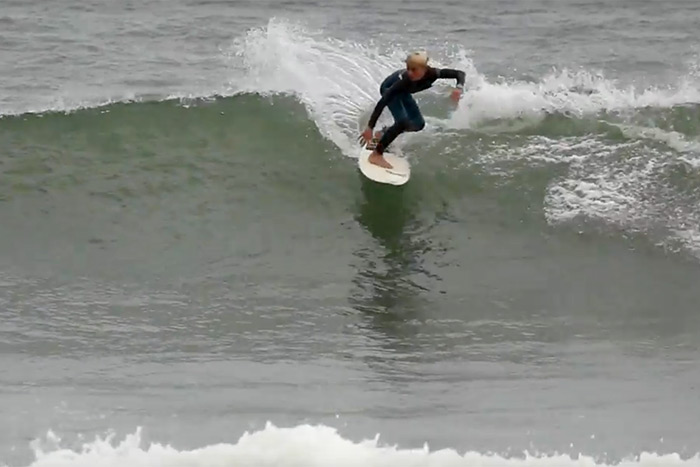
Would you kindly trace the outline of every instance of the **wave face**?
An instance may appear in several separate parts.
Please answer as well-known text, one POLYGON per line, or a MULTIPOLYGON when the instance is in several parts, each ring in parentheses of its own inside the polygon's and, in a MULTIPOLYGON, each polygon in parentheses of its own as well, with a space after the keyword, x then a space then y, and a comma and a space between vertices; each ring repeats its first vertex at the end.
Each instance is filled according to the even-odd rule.
MULTIPOLYGON (((541 190, 541 214, 549 225, 572 230, 640 235, 666 249, 700 255, 700 192, 697 176, 700 165, 700 96, 697 67, 690 65, 686 74, 677 78, 675 85, 637 89, 589 71, 560 70, 531 81, 493 79, 479 72, 464 49, 434 50, 434 65, 458 67, 467 71, 467 91, 457 108, 446 98, 451 82, 442 82, 417 97, 429 122, 424 132, 400 136, 394 146, 413 159, 418 174, 442 174, 455 180, 450 196, 459 196, 459 178, 500 176, 507 194, 515 200, 520 190, 541 190), (532 172, 542 172, 546 182, 542 188, 518 184, 532 172)), ((221 163, 228 157, 250 159, 251 154, 223 154, 236 150, 222 142, 223 135, 237 141, 276 138, 276 142, 261 143, 256 151, 278 152, 280 147, 305 147, 304 151, 321 154, 329 151, 355 158, 357 135, 376 101, 381 80, 398 66, 405 49, 373 46, 333 38, 288 21, 273 19, 265 26, 251 29, 235 39, 225 54, 232 76, 224 91, 191 97, 165 95, 162 102, 143 101, 138 96, 126 103, 113 103, 98 107, 53 109, 34 118, 27 114, 4 117, 0 129, 6 154, 21 153, 37 138, 46 138, 46 145, 63 145, 60 160, 34 153, 35 163, 5 157, 5 166, 15 183, 4 184, 5 199, 16 186, 31 185, 42 164, 61 166, 60 172, 81 170, 77 155, 87 150, 94 155, 90 163, 101 165, 110 144, 119 143, 123 152, 120 163, 134 170, 150 171, 149 163, 136 168, 133 146, 164 164, 183 164, 182 144, 192 146, 195 140, 213 150, 187 161, 179 172, 206 173, 203 162, 213 157, 221 163), (252 119, 269 122, 265 125, 250 125, 252 119), (308 145, 314 132, 322 138, 308 145), (78 110, 64 116, 58 110, 78 110), (75 137, 64 137, 69 130, 75 137)), ((312 170, 319 156, 298 158, 299 174, 312 170)), ((289 158, 277 158, 280 170, 291 170, 289 158)), ((280 185, 274 174, 266 174, 265 184, 280 185)), ((441 192, 446 187, 431 185, 424 189, 441 192)), ((391 122, 386 110, 379 124, 391 122)), ((42 172, 42 181, 53 177, 42 172)))
MULTIPOLYGON (((534 81, 492 80, 478 72, 463 49, 455 53, 437 51, 436 65, 466 69, 468 93, 454 110, 437 91, 421 96, 431 125, 424 134, 403 136, 403 142, 416 142, 412 150, 417 159, 430 152, 432 170, 449 171, 464 164, 487 165, 489 172, 514 174, 546 165, 552 173, 543 200, 543 213, 549 223, 584 229, 586 224, 648 235, 661 244, 676 250, 681 247, 697 254, 699 248, 700 192, 695 181, 700 162, 700 95, 697 68, 691 65, 686 76, 679 77, 675 85, 636 89, 632 86, 623 87, 601 75, 586 71, 561 70, 534 81), (563 163, 569 168, 563 175, 557 168, 563 163)), ((390 49, 382 52, 356 44, 312 35, 287 23, 273 21, 265 28, 253 30, 234 44, 234 55, 243 61, 240 92, 292 94, 302 100, 319 131, 347 155, 353 155, 353 141, 361 126, 358 122, 372 109, 381 79, 398 63, 403 51, 390 49)))

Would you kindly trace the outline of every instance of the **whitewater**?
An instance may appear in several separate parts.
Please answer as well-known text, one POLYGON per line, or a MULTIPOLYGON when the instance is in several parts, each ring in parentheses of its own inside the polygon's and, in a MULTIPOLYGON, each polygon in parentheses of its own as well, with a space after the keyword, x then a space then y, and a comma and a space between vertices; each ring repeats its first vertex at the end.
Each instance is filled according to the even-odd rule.
POLYGON ((244 434, 233 444, 217 444, 190 450, 179 450, 171 446, 154 442, 147 444, 142 442, 141 429, 120 439, 112 435, 86 442, 74 450, 60 447, 60 439, 50 432, 45 443, 56 446, 46 451, 38 442, 34 443, 35 460, 30 467, 114 467, 127 465, 135 467, 312 467, 332 466, 347 467, 357 466, 374 467, 535 467, 541 466, 558 467, 668 467, 672 466, 691 467, 700 465, 699 455, 684 459, 676 454, 643 453, 630 458, 611 462, 584 455, 575 456, 551 454, 541 455, 527 453, 511 456, 473 452, 460 453, 451 449, 432 450, 427 446, 411 449, 382 445, 378 436, 357 442, 342 437, 335 429, 325 426, 300 425, 292 428, 279 428, 269 422, 263 430, 244 434))

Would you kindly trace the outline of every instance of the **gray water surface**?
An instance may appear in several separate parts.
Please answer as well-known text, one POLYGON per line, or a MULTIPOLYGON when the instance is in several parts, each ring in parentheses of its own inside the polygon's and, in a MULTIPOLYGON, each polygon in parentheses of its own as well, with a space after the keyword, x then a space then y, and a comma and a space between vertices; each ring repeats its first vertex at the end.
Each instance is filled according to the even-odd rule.
MULTIPOLYGON (((586 120, 568 135, 566 118, 518 134, 457 134, 427 144, 404 190, 369 185, 334 145, 322 136, 304 105, 281 98, 238 98, 186 108, 157 101, 173 96, 199 98, 228 93, 243 79, 244 62, 231 51, 233 40, 278 21, 320 31, 333 40, 390 48, 434 47, 446 58, 452 50, 466 50, 481 77, 541 80, 552 68, 600 72, 620 90, 631 84, 659 88, 693 78, 697 65, 698 2, 478 1, 458 2, 263 2, 157 1, 119 3, 64 0, 52 3, 5 1, 0 9, 0 113, 22 115, 0 119, 0 436, 0 465, 25 466, 33 462, 32 440, 52 431, 71 449, 111 430, 122 436, 143 427, 145 438, 183 450, 236 442, 245 430, 323 423, 354 440, 374 437, 406 447, 504 453, 582 453, 610 461, 643 452, 695 454, 699 451, 700 389, 700 267, 693 247, 675 249, 657 240, 682 225, 694 232, 695 168, 676 159, 696 156, 641 137, 629 139, 606 129, 590 137, 586 120), (583 159, 581 181, 637 180, 648 154, 671 163, 659 169, 659 192, 623 191, 613 218, 589 192, 594 216, 561 224, 547 221, 548 193, 572 176, 563 166, 583 159), (135 98, 146 103, 35 117, 20 114, 85 107, 135 98), (551 163, 489 158, 504 153, 554 157, 551 163)), ((690 101, 687 142, 697 135, 690 101)))

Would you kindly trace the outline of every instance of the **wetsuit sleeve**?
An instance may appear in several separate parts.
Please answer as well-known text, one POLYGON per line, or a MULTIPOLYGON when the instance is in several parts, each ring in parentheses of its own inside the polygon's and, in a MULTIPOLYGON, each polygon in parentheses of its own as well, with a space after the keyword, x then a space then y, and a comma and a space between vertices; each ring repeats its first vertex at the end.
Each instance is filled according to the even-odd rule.
POLYGON ((373 129, 380 115, 384 108, 397 92, 401 91, 405 86, 405 82, 403 77, 390 86, 387 90, 383 95, 376 105, 368 123, 368 127, 373 129))
POLYGON ((460 70, 445 68, 440 69, 438 74, 438 78, 451 79, 456 79, 458 86, 463 87, 465 82, 465 73, 460 70))

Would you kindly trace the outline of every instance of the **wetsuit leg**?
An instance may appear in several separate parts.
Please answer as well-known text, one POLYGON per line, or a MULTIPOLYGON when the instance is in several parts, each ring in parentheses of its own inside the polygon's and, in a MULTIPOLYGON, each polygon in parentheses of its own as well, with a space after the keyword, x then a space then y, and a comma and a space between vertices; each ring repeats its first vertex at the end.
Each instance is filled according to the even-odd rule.
MULTIPOLYGON (((394 123, 401 121, 409 119, 409 115, 405 106, 404 95, 398 95, 390 101, 387 105, 394 119, 394 123)), ((407 97, 411 95, 406 94, 407 97)))
MULTIPOLYGON (((395 124, 400 121, 408 120, 409 118, 400 96, 396 96, 398 97, 388 103, 387 106, 394 119, 395 124)), ((384 136, 391 127, 392 126, 386 125, 379 130, 381 135, 380 138, 384 136)))
POLYGON ((406 113, 409 121, 409 125, 406 131, 418 131, 422 130, 425 126, 425 122, 421 112, 417 104, 414 99, 410 94, 406 94, 402 100, 403 106, 406 110, 406 113))
POLYGON ((395 97, 388 105, 391 112, 394 117, 395 122, 382 136, 375 149, 381 154, 393 141, 397 137, 402 133, 406 131, 419 131, 423 129, 425 125, 424 120, 416 102, 410 94, 406 93, 395 97))

